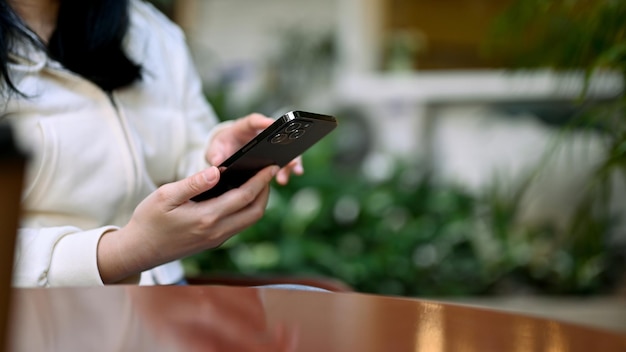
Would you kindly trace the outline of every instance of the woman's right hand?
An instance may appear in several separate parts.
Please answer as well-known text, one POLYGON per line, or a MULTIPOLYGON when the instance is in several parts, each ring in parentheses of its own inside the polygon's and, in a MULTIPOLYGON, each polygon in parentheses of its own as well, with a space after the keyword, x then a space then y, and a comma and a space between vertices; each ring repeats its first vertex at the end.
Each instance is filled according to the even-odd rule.
POLYGON ((215 248, 234 235, 259 220, 264 213, 269 193, 269 183, 278 171, 278 166, 271 166, 261 171, 242 186, 213 199, 200 202, 189 201, 195 196, 215 186, 219 180, 220 174, 216 167, 211 167, 180 181, 163 185, 141 202, 137 207, 129 223, 119 230, 105 233, 100 240, 97 253, 98 267, 104 284, 117 282, 162 264, 211 248, 215 248))

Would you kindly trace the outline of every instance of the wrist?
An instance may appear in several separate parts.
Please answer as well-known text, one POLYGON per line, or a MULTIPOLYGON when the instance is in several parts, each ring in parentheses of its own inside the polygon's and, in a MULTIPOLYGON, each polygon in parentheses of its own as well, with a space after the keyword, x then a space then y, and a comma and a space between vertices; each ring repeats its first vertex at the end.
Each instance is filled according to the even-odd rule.
POLYGON ((124 228, 104 232, 98 244, 97 253, 97 262, 101 278, 104 284, 125 283, 138 282, 141 272, 147 269, 142 265, 136 250, 131 251, 131 247, 129 243, 130 236, 126 235, 124 228))

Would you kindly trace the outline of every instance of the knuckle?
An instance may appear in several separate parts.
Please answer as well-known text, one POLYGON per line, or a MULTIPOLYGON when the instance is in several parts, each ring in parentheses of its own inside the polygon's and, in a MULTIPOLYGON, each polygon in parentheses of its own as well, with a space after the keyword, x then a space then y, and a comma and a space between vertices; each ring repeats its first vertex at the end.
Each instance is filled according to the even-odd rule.
POLYGON ((265 210, 264 207, 258 206, 251 208, 251 215, 253 219, 258 220, 262 218, 264 214, 265 210))
POLYGON ((217 218, 218 217, 213 214, 209 214, 202 216, 199 220, 199 225, 201 229, 206 230, 212 228, 216 225, 218 220, 217 218))
POLYGON ((170 188, 171 190, 171 185, 169 184, 165 184, 158 188, 154 191, 154 195, 157 201, 162 202, 163 202, 167 201, 171 199, 171 193, 170 188))
POLYGON ((253 189, 247 188, 240 188, 240 199, 247 204, 251 203, 255 200, 257 195, 254 191, 253 189))
POLYGON ((197 174, 187 179, 187 187, 193 192, 200 192, 202 191, 204 187, 204 183, 201 175, 197 174))

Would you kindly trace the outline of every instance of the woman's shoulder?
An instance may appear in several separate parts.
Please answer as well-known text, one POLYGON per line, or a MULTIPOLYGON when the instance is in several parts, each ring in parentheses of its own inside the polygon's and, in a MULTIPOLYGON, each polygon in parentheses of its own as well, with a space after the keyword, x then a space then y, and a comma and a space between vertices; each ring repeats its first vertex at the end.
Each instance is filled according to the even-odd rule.
POLYGON ((153 5, 143 0, 130 0, 130 16, 131 28, 138 29, 145 33, 160 33, 160 34, 173 37, 172 39, 181 39, 185 37, 181 29, 153 5))
MULTIPOLYGON (((173 22, 151 4, 141 0, 130 0, 130 7, 129 11, 130 21, 125 46, 127 53, 134 61, 142 64, 143 68, 149 71, 157 69, 152 65, 163 66, 163 57, 168 57, 168 65, 173 65, 177 62, 186 62, 186 54, 188 50, 185 36, 181 28, 173 22)), ((174 69, 171 66, 169 70, 174 69)))

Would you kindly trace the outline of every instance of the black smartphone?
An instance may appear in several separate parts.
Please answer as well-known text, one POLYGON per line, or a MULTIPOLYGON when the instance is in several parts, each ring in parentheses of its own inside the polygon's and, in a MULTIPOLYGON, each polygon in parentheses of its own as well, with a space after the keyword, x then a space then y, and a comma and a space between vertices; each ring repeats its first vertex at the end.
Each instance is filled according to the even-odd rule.
POLYGON ((231 189, 239 187, 256 174, 260 170, 271 165, 285 166, 296 157, 300 155, 333 130, 337 125, 336 119, 332 116, 302 111, 290 111, 279 118, 271 125, 246 144, 219 166, 221 174, 218 184, 211 189, 191 199, 195 201, 201 201, 216 197, 231 189))

